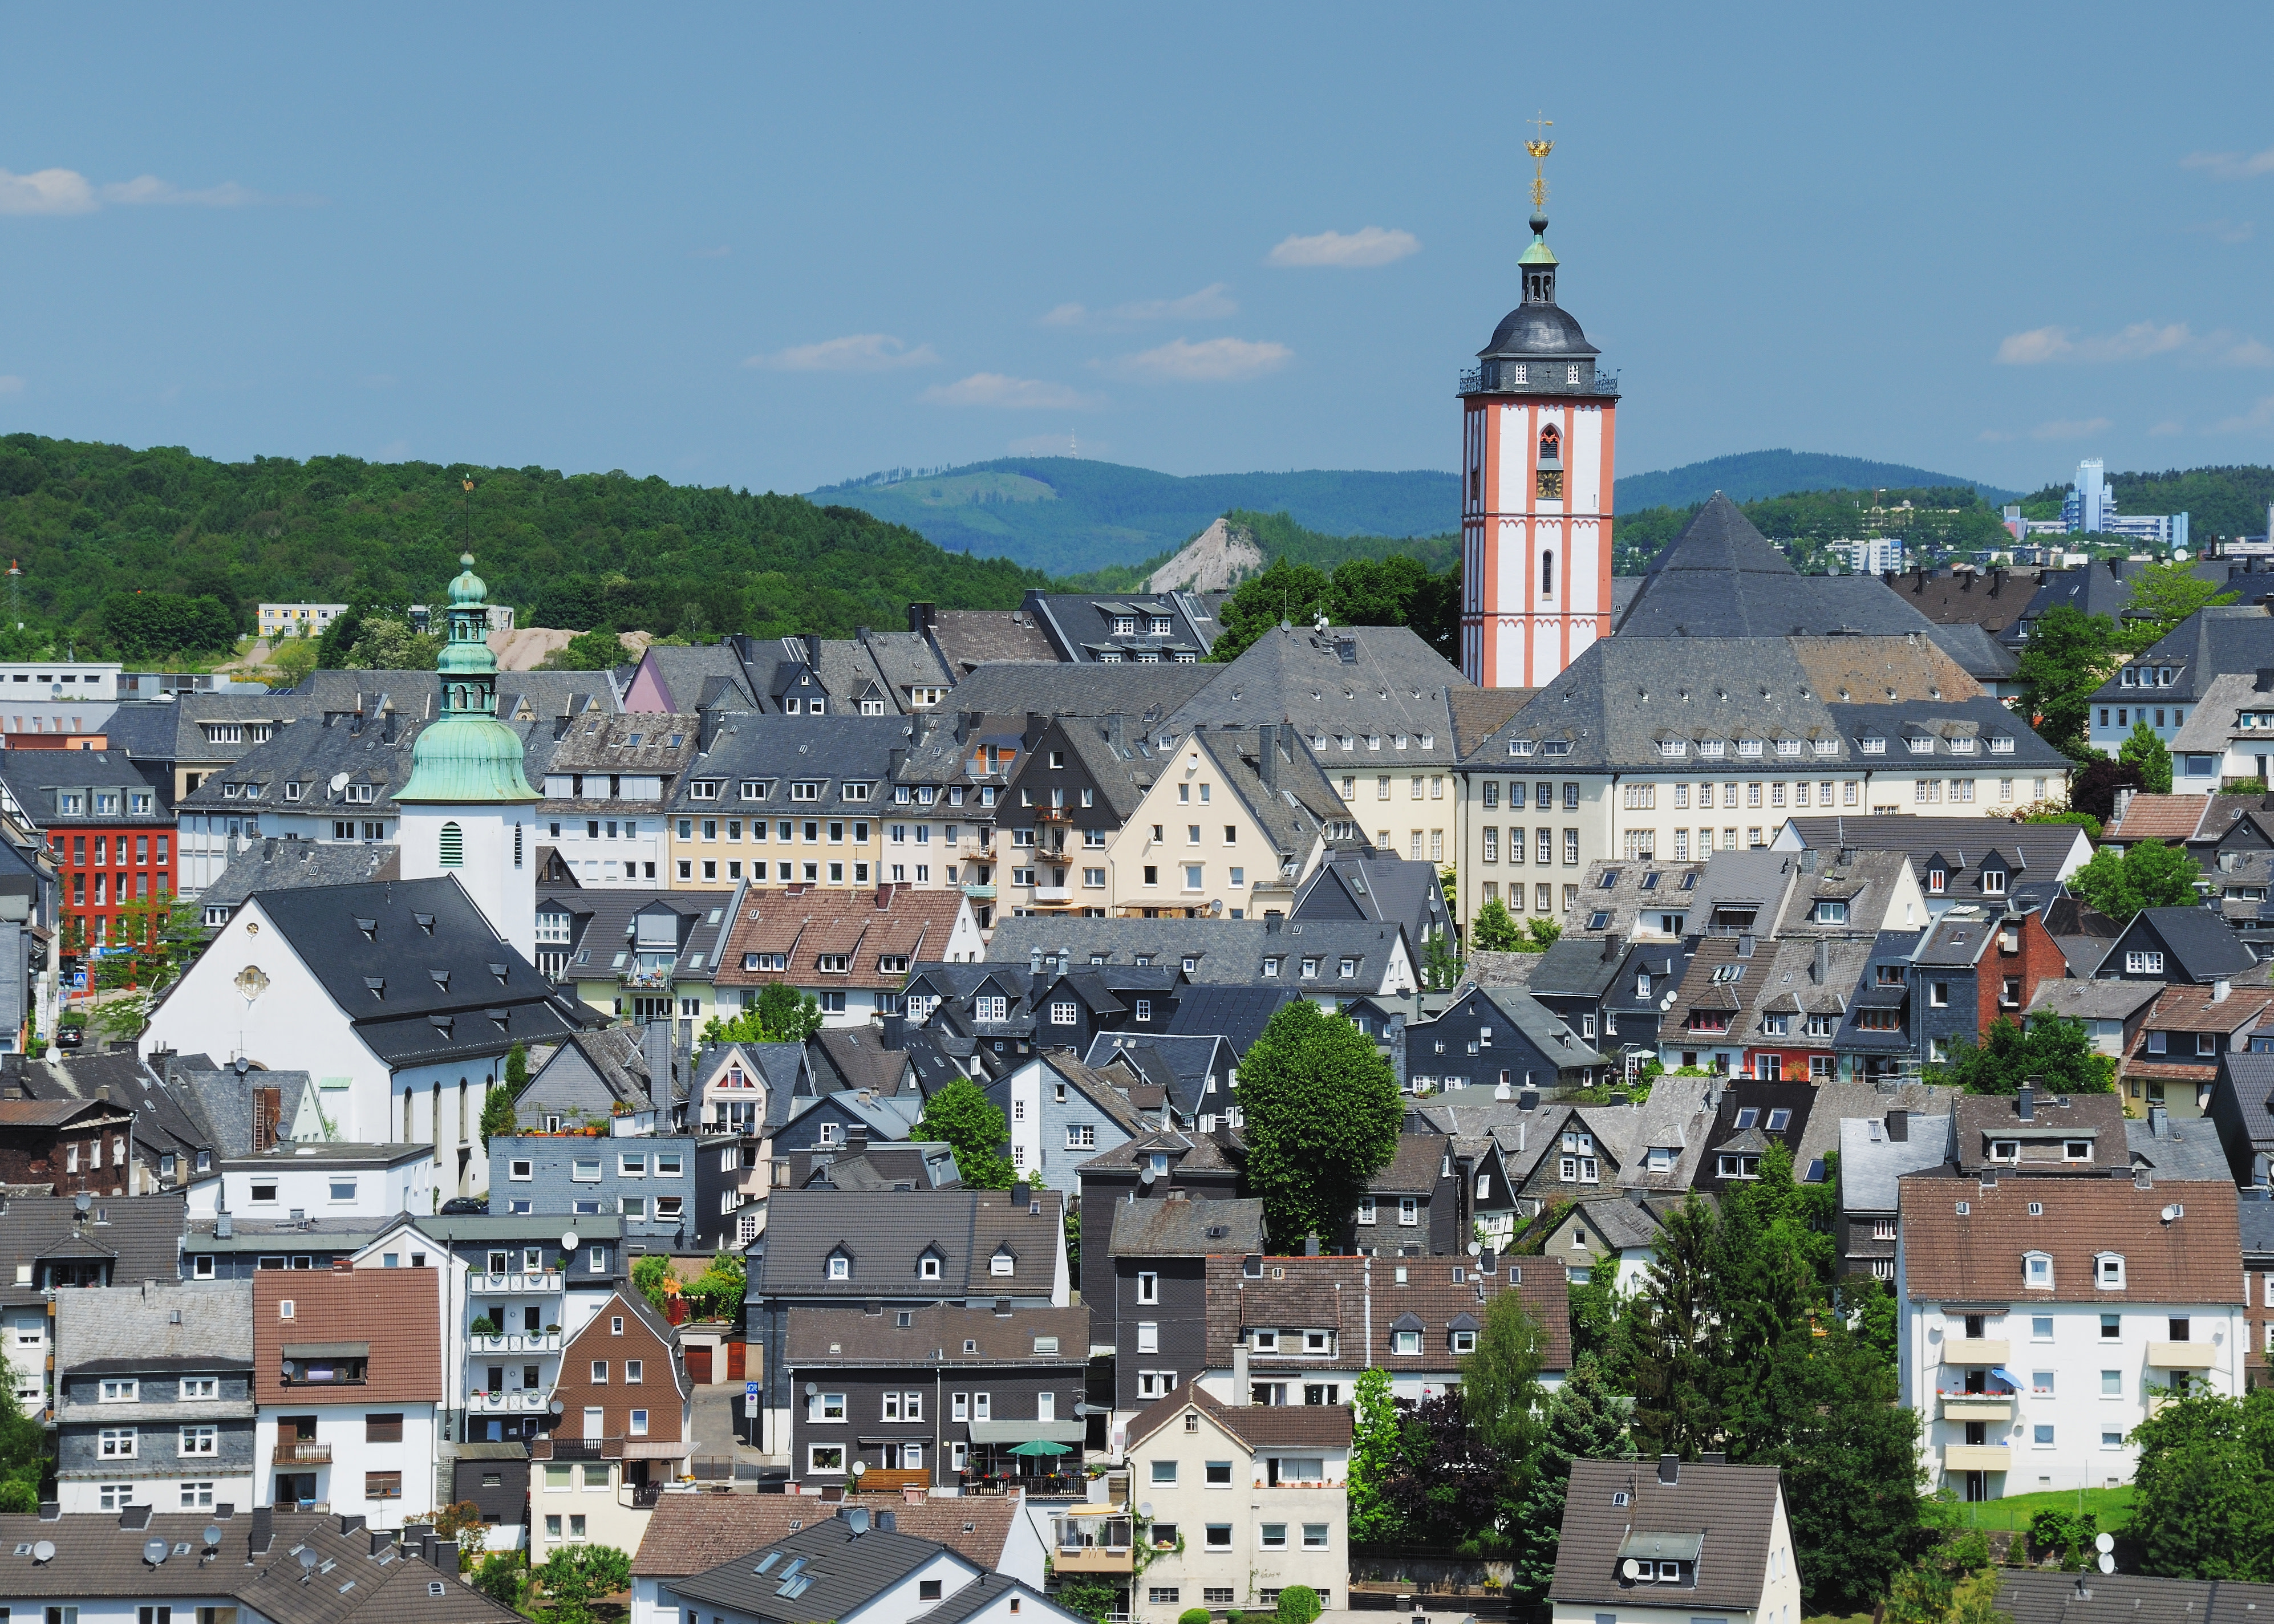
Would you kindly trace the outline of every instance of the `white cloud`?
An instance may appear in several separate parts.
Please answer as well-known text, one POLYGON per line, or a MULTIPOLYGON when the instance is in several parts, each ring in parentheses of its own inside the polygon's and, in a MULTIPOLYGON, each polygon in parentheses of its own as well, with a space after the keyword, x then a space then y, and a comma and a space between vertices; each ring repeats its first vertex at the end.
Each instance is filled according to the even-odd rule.
POLYGON ((2031 438, 2041 441, 2080 439, 2104 432, 2111 427, 2111 421, 2104 417, 2097 417, 2090 419, 2074 420, 2053 420, 2040 425, 2029 431, 2031 438))
POLYGON ((2274 430, 2274 395, 2261 396, 2248 412, 2223 419, 2216 426, 2217 432, 2261 433, 2274 430))
MULTIPOLYGON (((273 200, 232 181, 208 188, 184 189, 147 173, 129 181, 94 185, 81 173, 56 167, 23 176, 0 169, 0 214, 59 214, 91 213, 106 204, 132 207, 155 205, 232 207, 248 207, 273 200)), ((304 204, 321 201, 312 197, 283 199, 304 204)))
POLYGON ((2210 235, 2221 243, 2233 244, 2251 240, 2255 234, 2255 224, 2248 221, 2238 221, 2218 218, 2191 226, 2187 229, 2210 235))
POLYGON ((1227 318, 1238 312, 1238 304, 1229 297, 1229 283, 1216 282, 1178 298, 1126 302, 1103 312, 1094 312, 1078 303, 1061 304, 1042 316, 1040 325, 1069 327, 1093 327, 1173 320, 1192 320, 1227 318))
POLYGON ((2002 341, 1996 357, 2000 364, 2027 365, 2055 361, 2107 362, 2141 358, 2189 348, 2197 342, 2186 323, 2163 325, 2143 322, 2132 324, 2115 335, 2077 336, 2072 329, 2050 326, 2015 334, 2002 341))
POLYGON ((2253 366, 2274 365, 2274 350, 2252 337, 2229 342, 2227 335, 2213 335, 2225 346, 2217 358, 2229 365, 2253 366))
POLYGON ((2180 161, 2182 168, 2204 169, 2218 179, 2247 179, 2274 172, 2274 147, 2251 154, 2233 153, 2194 153, 2180 161))
POLYGON ((2185 432, 2183 425, 2176 420, 2165 420, 2151 426, 2147 432, 2152 437, 2167 437, 2178 435, 2185 432))
POLYGON ((101 196, 105 202, 126 205, 164 205, 230 207, 246 207, 263 201, 260 195, 231 181, 212 188, 184 190, 153 176, 144 175, 128 182, 109 184, 101 187, 101 196))
POLYGON ((1279 267, 1373 267, 1387 264, 1417 252, 1421 247, 1417 238, 1408 231, 1369 226, 1347 236, 1331 229, 1311 237, 1290 236, 1273 248, 1267 262, 1279 267))
POLYGON ((948 385, 930 387, 921 398, 936 404, 1025 409, 1088 410, 1103 403, 1098 399, 1082 394, 1068 386, 1043 380, 1018 379, 998 373, 980 372, 948 385))
POLYGON ((1122 357, 1113 364, 1114 369, 1125 374, 1162 380, 1217 381, 1245 380, 1279 369, 1293 357, 1293 351, 1281 343, 1220 337, 1194 343, 1180 337, 1159 348, 1122 357))
POLYGON ((26 387, 24 378, 15 375, 0 375, 0 395, 12 395, 20 394, 26 387))
POLYGON ((62 214, 91 212, 99 207, 86 177, 74 171, 56 167, 22 176, 0 169, 0 214, 62 214))
POLYGON ((880 372, 938 364, 940 358, 928 342, 910 349, 899 338, 884 334, 860 334, 787 349, 772 354, 751 356, 742 364, 749 367, 804 372, 880 372))

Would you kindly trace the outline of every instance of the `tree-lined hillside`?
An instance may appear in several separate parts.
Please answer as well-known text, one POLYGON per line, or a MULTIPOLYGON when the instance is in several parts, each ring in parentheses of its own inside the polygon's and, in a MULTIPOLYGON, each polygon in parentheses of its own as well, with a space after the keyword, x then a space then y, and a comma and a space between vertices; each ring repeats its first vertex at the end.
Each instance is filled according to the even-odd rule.
POLYGON ((21 565, 22 633, 7 621, 0 650, 74 645, 81 656, 125 652, 139 658, 215 652, 220 632, 250 630, 259 601, 299 599, 386 605, 435 601, 470 545, 495 600, 516 605, 525 623, 714 635, 723 632, 851 634, 858 626, 902 626, 911 599, 965 607, 1012 606, 1043 576, 1005 560, 947 553, 913 532, 854 508, 817 506, 802 497, 676 485, 657 477, 324 457, 222 463, 174 447, 140 449, 19 434, 0 437, 0 547, 21 565))

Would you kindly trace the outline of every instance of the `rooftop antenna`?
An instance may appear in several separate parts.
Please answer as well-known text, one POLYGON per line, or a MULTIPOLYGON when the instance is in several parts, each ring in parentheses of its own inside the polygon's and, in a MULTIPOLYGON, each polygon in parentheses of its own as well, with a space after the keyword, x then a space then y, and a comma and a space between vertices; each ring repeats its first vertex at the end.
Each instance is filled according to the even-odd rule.
POLYGON ((20 581, 22 574, 19 560, 12 559, 9 574, 11 580, 11 618, 19 632, 25 628, 20 617, 20 581))

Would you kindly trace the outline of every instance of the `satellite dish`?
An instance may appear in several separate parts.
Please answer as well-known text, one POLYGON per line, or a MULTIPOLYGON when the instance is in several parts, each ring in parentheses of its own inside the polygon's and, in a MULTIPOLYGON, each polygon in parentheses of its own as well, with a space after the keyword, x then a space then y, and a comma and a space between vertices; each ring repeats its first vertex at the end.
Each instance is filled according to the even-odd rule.
POLYGON ((2097 1535, 2095 1541, 2095 1549, 2104 1554, 2112 1552, 2114 1542, 2112 1535, 2105 1531, 2097 1535))
POLYGON ((1151 1502, 1141 1502, 1138 1508, 1139 1516, 1150 1519, 1153 1515, 1153 1507, 1151 1502))
POLYGON ((2105 1575, 2114 1573, 2116 1565, 2112 1554, 2103 1552, 2097 1560, 2099 1571, 2105 1575))
POLYGON ((570 1229, 563 1232, 561 1237, 561 1243, 564 1252, 574 1252, 579 1247, 580 1238, 576 1231, 570 1229))
POLYGON ((1472 1239, 1469 1243, 1467 1248, 1468 1255, 1473 1257, 1480 1255, 1482 1245, 1480 1240, 1472 1239))
POLYGON ((1628 1558, 1622 1562, 1621 1570, 1623 1576, 1631 1582, 1638 1577, 1639 1568, 1638 1563, 1635 1559, 1628 1558))
POLYGON ((856 1477, 864 1474, 868 1469, 865 1461, 856 1459, 851 1465, 851 1471, 856 1477))
POLYGON ((809 1381, 804 1387, 805 1396, 810 1397, 815 1395, 817 1390, 817 1384, 809 1381))
POLYGON ((1148 1163, 1141 1172, 1140 1176, 1141 1184, 1148 1186, 1155 1181, 1156 1176, 1155 1170, 1148 1163))
POLYGON ((328 783, 329 791, 335 795, 348 784, 350 775, 345 771, 340 771, 332 776, 328 783))
POLYGON ((34 1545, 33 1554, 36 1563, 44 1563, 52 1560, 56 1554, 56 1547, 51 1540, 42 1539, 34 1545))
POLYGON ((551 1413, 556 1416, 562 1414, 565 1409, 564 1402, 557 1398, 550 1402, 549 1409, 551 1413))
POLYGON ((85 1214, 91 1208, 92 1199, 89 1192, 82 1191, 75 1195, 74 1199, 75 1210, 81 1214, 85 1214))
POLYGON ((203 1538, 205 1545, 209 1549, 218 1547, 222 1537, 222 1531, 217 1524, 207 1525, 204 1530, 203 1538))
POLYGON ((154 1566, 162 1563, 170 1550, 168 1541, 162 1538, 153 1538, 146 1542, 142 1549, 142 1553, 146 1560, 154 1566))
POLYGON ((297 1554, 298 1561, 305 1570, 312 1571, 320 1564, 320 1557, 313 1549, 304 1546, 297 1554))

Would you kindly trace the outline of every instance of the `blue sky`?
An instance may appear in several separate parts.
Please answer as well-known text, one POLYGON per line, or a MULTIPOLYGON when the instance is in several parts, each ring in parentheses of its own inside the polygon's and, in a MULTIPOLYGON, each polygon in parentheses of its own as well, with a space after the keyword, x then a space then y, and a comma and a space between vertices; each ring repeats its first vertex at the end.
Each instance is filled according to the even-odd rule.
POLYGON ((328 453, 600 469, 789 491, 871 470, 1065 448, 1175 472, 1451 466, 1458 444, 1455 377, 1515 299, 1534 109, 1555 120, 1549 208, 1564 300, 1623 378, 1619 462, 1631 472, 1773 445, 1872 456, 2032 487, 2098 454, 2115 470, 2274 458, 2274 110, 2263 85, 2274 17, 2261 7, 2022 6, 920 6, 549 8, 14 8, 0 71, 0 429, 188 447, 221 457, 328 453))

